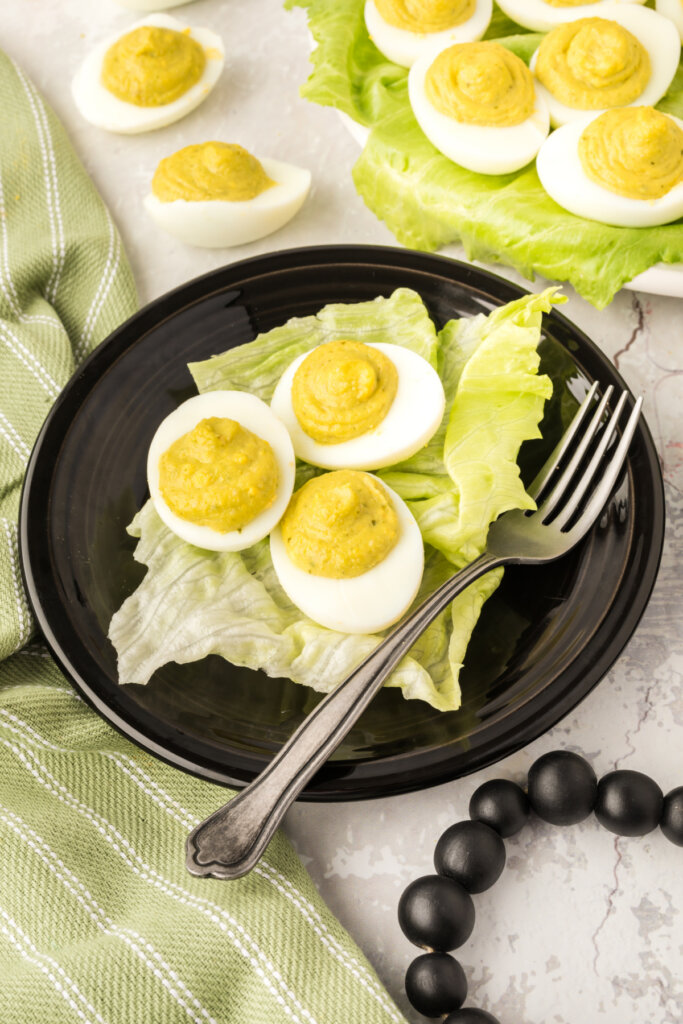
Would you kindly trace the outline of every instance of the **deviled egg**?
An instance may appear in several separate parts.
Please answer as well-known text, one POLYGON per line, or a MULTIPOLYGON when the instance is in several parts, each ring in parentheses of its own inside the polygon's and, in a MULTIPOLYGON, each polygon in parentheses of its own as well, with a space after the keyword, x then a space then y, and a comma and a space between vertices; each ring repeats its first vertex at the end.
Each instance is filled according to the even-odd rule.
MULTIPOLYGON (((594 16, 603 16, 602 11, 605 6, 614 7, 614 0, 497 0, 499 6, 505 14, 519 25, 535 31, 548 31, 559 24, 582 18, 594 16)), ((620 0, 620 4, 643 4, 646 0, 620 0)))
POLYGON ((401 345, 381 343, 366 344, 352 339, 337 339, 323 344, 295 359, 284 372, 275 389, 270 407, 288 430, 297 456, 313 465, 330 469, 379 469, 408 458, 426 444, 437 430, 444 413, 445 401, 443 386, 437 373, 423 357, 401 345))
POLYGON ((558 126, 584 114, 630 104, 655 105, 667 91, 678 67, 681 45, 668 19, 648 8, 621 3, 601 6, 599 16, 575 20, 556 27, 548 33, 531 59, 530 66, 536 77, 538 91, 548 105, 552 126, 558 126))
POLYGON ((656 0, 656 11, 671 20, 678 30, 679 35, 683 40, 683 5, 680 0, 656 0))
POLYGON ((611 109, 588 120, 573 121, 555 130, 544 144, 537 158, 537 171, 543 188, 563 208, 576 215, 611 225, 626 227, 651 227, 671 222, 683 216, 683 121, 650 107, 629 106, 611 109))
POLYGON ((219 36, 205 28, 194 28, 171 16, 161 13, 149 15, 126 32, 102 41, 85 59, 72 83, 72 94, 82 117, 96 126, 112 132, 135 134, 163 127, 183 117, 198 106, 209 94, 220 76, 224 63, 224 48, 219 36))
POLYGON ((298 212, 309 191, 311 180, 310 171, 278 160, 267 158, 257 159, 240 145, 212 141, 185 147, 160 162, 153 177, 150 193, 144 199, 145 208, 160 228, 189 245, 208 247, 229 247, 247 243, 278 230, 298 212))
POLYGON ((419 527, 406 505, 396 493, 371 474, 350 470, 340 470, 313 478, 295 493, 281 522, 270 536, 270 550, 274 568, 280 584, 295 605, 318 624, 346 633, 374 633, 394 623, 409 608, 419 589, 424 567, 424 549, 419 527))
POLYGON ((244 549, 264 538, 281 518, 289 502, 294 486, 295 458, 289 434, 265 403, 251 394, 234 391, 214 391, 193 397, 178 407, 161 422, 154 435, 148 452, 147 476, 151 499, 162 521, 183 540, 200 548, 233 551, 244 549))
POLYGON ((421 54, 436 47, 441 48, 454 43, 478 40, 484 35, 492 16, 492 0, 404 0, 367 0, 364 10, 365 22, 370 38, 384 56, 391 61, 405 67, 410 67, 421 54))
POLYGON ((494 41, 455 44, 435 54, 426 54, 413 64, 408 76, 409 101, 418 123, 427 137, 442 154, 463 167, 484 174, 504 174, 518 170, 533 160, 549 130, 549 115, 546 105, 535 88, 533 76, 524 62, 509 50, 494 41))

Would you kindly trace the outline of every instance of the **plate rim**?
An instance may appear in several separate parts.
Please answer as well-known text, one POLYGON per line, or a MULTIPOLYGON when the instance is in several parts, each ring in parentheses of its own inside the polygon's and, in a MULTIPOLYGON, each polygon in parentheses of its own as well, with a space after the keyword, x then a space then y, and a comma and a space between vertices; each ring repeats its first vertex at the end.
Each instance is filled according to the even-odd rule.
MULTIPOLYGON (((43 446, 60 411, 88 380, 91 366, 136 325, 138 339, 184 309, 224 289, 226 285, 210 286, 227 275, 244 277, 252 267, 264 273, 297 268, 301 260, 316 258, 316 262, 356 264, 376 263, 386 269, 405 267, 413 271, 441 271, 441 276, 455 277, 457 285, 469 290, 476 281, 486 284, 500 305, 530 292, 525 288, 484 268, 440 254, 426 253, 397 246, 334 244, 307 246, 275 250, 224 265, 184 282, 148 303, 121 324, 100 343, 74 373, 49 412, 32 449, 22 488, 19 525, 19 547, 22 575, 29 602, 52 657, 83 698, 106 721, 135 744, 165 762, 199 777, 233 788, 241 788, 249 780, 236 777, 160 744, 110 707, 104 699, 89 686, 54 634, 33 575, 28 508, 32 485, 43 446), (180 302, 173 311, 158 315, 159 308, 180 302)), ((450 770, 442 761, 438 772, 431 765, 413 774, 410 782, 389 783, 382 773, 358 780, 352 788, 344 785, 344 762, 328 762, 329 772, 323 769, 298 799, 324 802, 385 797, 437 785, 482 769, 510 755, 545 732, 569 713, 594 689, 626 646, 647 607, 658 573, 664 543, 665 523, 664 483, 656 449, 646 421, 641 416, 640 431, 654 486, 651 496, 655 512, 646 572, 637 592, 639 599, 617 626, 604 649, 597 653, 582 683, 569 701, 563 700, 559 711, 546 709, 534 718, 534 726, 509 739, 494 756, 474 756, 468 766, 450 770)), ((620 374, 597 344, 555 307, 546 317, 587 347, 591 356, 609 367, 610 375, 632 394, 620 374)), ((403 760, 408 754, 368 760, 376 768, 403 760)), ((362 776, 363 761, 353 761, 354 774, 362 776)), ((100 378, 99 374, 84 391, 86 396, 100 378)))

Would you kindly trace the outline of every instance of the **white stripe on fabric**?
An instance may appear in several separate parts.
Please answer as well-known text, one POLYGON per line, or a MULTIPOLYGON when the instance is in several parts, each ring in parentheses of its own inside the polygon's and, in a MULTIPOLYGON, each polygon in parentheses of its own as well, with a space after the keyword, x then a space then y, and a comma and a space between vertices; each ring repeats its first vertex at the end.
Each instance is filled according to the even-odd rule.
POLYGON ((86 318, 82 335, 75 350, 75 358, 78 363, 84 356, 89 348, 96 322, 116 276, 120 259, 120 242, 112 219, 108 210, 105 210, 109 231, 109 244, 107 258, 104 270, 100 278, 98 286, 86 318))
POLYGON ((181 979, 149 941, 134 930, 120 927, 109 917, 77 876, 68 868, 47 843, 17 815, 0 805, 0 819, 27 844, 51 872, 74 897, 101 931, 120 939, 132 950, 195 1023, 217 1024, 215 1018, 206 1010, 181 979), (188 1001, 193 1004, 199 1015, 188 1005, 188 1001))
POLYGON ((2 517, 3 526, 8 546, 11 573, 18 619, 19 631, 19 641, 17 648, 22 646, 28 638, 32 630, 31 619, 25 599, 20 574, 18 548, 18 530, 17 525, 2 517))
POLYGON ((5 438, 13 449, 22 459, 25 464, 28 460, 31 450, 4 414, 0 410, 0 432, 5 438))
POLYGON ((59 395, 61 388, 35 356, 0 319, 0 333, 10 351, 17 357, 53 400, 59 395))
POLYGON ((34 118, 42 157, 44 177, 46 188, 46 200, 50 225, 53 259, 53 269, 45 290, 45 298, 52 302, 61 273, 61 268, 64 256, 64 241, 58 195, 53 195, 53 177, 54 153, 51 149, 51 139, 48 131, 46 139, 41 112, 42 102, 30 83, 16 63, 12 62, 18 77, 27 96, 34 118))
POLYGON ((110 845, 137 876, 177 902, 201 913, 226 934, 235 947, 251 964, 255 972, 286 1014, 297 1024, 302 1024, 301 1019, 286 1001, 283 993, 311 1024, 316 1024, 313 1016, 300 1002, 297 996, 288 986, 275 966, 241 925, 225 909, 205 898, 196 896, 164 877, 143 860, 128 840, 107 819, 80 801, 56 778, 24 743, 17 745, 0 737, 0 742, 13 752, 29 773, 43 786, 67 806, 83 816, 110 845), (277 991, 270 978, 275 979, 281 991, 277 991), (252 949, 255 956, 247 949, 245 943, 252 949), (268 972, 260 965, 259 960, 264 964, 268 972))
MULTIPOLYGON (((296 907, 312 928, 330 954, 338 960, 380 1004, 392 1020, 400 1024, 401 1019, 377 980, 367 968, 345 950, 326 925, 314 906, 282 873, 277 870, 263 857, 253 870, 271 884, 296 907)), ((118 756, 108 752, 100 752, 112 761, 162 809, 189 831, 201 820, 163 790, 133 759, 123 755, 118 756), (125 762, 156 791, 152 791, 120 762, 125 762)), ((66 748, 56 746, 36 732, 31 726, 6 710, 0 709, 0 714, 26 730, 28 736, 19 729, 7 728, 26 739, 31 738, 42 747, 67 754, 66 748)))
POLYGON ((24 959, 40 969, 45 975, 58 993, 85 1024, 108 1024, 80 990, 76 984, 53 958, 40 952, 28 936, 1 906, 0 916, 6 923, 0 925, 0 930, 24 959), (82 1007, 86 1009, 90 1016, 86 1016, 82 1007), (80 1007, 75 999, 80 1001, 80 1007))

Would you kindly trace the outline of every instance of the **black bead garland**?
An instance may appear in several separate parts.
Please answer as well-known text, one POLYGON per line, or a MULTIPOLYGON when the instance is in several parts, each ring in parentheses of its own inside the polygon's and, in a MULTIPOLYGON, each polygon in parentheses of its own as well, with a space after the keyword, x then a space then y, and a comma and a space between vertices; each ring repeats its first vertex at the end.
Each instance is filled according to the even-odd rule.
POLYGON ((471 797, 469 808, 470 819, 486 823, 505 839, 515 834, 527 823, 530 808, 528 798, 523 789, 514 782, 503 779, 495 779, 481 785, 471 797))
POLYGON ((540 757, 532 766, 528 774, 528 797, 532 808, 541 819, 554 825, 568 825, 575 824, 587 818, 594 808, 597 794, 597 778, 592 768, 585 759, 569 751, 559 750, 540 757))
POLYGON ((440 835, 433 860, 438 874, 421 877, 407 887, 399 902, 399 924, 412 943, 432 951, 416 958, 408 967, 405 984, 407 997, 416 1010, 430 1017, 442 1016, 442 1024, 499 1024, 496 1018, 484 1010, 462 1006, 467 994, 466 977, 460 964, 446 952, 465 943, 474 926, 474 904, 469 894, 483 892, 499 878, 505 863, 505 846, 501 839, 516 834, 528 820, 530 808, 544 821, 563 826, 585 820, 591 812, 606 829, 621 836, 643 836, 659 826, 666 839, 683 848, 683 785, 664 796, 659 786, 643 773, 627 770, 610 771, 599 782, 587 760, 569 751, 554 751, 539 758, 530 768, 527 782, 528 794, 514 782, 497 778, 479 786, 469 803, 470 821, 457 822, 440 835))
POLYGON ((504 868, 506 856, 504 843, 500 835, 489 826, 479 821, 463 821, 453 825, 442 834, 435 849, 434 864, 439 875, 444 875, 454 879, 469 893, 479 893, 485 891, 496 882, 504 868))
POLYGON ((678 846, 683 846, 683 785, 671 791, 664 799, 660 827, 667 839, 678 846))
POLYGON ((475 911, 471 897, 457 881, 440 875, 426 875, 409 884, 400 899, 398 910, 399 924, 407 938, 415 945, 425 949, 447 952, 460 946, 469 938, 474 926, 475 911))
POLYGON ((467 983, 465 974, 460 964, 447 953, 431 952, 418 957, 408 967, 405 982, 406 991, 411 1004, 420 1012, 427 1016, 433 1017, 440 1016, 460 1007, 467 996, 467 983))

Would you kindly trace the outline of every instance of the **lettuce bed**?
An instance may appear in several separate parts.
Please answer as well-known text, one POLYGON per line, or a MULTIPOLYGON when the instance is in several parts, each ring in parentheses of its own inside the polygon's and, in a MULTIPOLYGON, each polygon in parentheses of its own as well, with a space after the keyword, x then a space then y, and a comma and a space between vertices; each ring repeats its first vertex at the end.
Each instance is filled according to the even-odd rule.
MULTIPOLYGON (((564 212, 543 190, 533 163, 515 174, 488 176, 467 171, 441 155, 424 136, 413 115, 407 97, 407 71, 384 59, 367 35, 363 17, 364 0, 286 0, 285 7, 305 7, 311 32, 317 44, 311 56, 313 71, 301 94, 317 103, 334 107, 372 130, 352 173, 357 190, 370 209, 385 222, 402 245, 431 252, 453 242, 462 242, 469 258, 512 265, 532 280, 536 272, 551 280, 569 281, 578 292, 600 309, 609 303, 621 286, 653 264, 683 262, 683 222, 647 229, 611 228, 564 212)), ((494 7, 494 17, 485 38, 494 38, 528 61, 543 36, 518 27, 494 7)), ((674 81, 658 108, 683 118, 683 68, 680 64, 674 81)))
MULTIPOLYGON (((200 392, 222 389, 246 390, 268 402, 284 369, 298 355, 335 336, 406 345, 427 359, 439 372, 446 392, 446 413, 434 438, 412 458, 379 473, 407 502, 419 524, 426 547, 425 570, 418 603, 459 566, 467 564, 484 549, 489 524, 506 509, 534 507, 522 485, 516 461, 522 441, 537 436, 545 401, 553 393, 550 378, 537 372, 541 316, 557 300, 553 289, 517 300, 485 316, 449 321, 438 334, 420 297, 404 287, 389 297, 363 303, 326 305, 316 316, 295 318, 246 344, 189 367, 200 392)), ((146 683, 156 669, 170 661, 186 663, 217 653, 231 662, 326 691, 333 689, 379 642, 379 636, 341 634, 319 626, 302 614, 284 594, 274 573, 267 539, 241 552, 209 552, 185 543, 166 528, 148 500, 128 529, 138 540, 134 558, 149 568, 142 582, 112 618, 109 636, 117 652, 120 683, 146 683)), ((458 677, 470 636, 483 604, 500 582, 502 570, 495 570, 472 585, 430 626, 386 684, 400 687, 405 697, 423 699, 439 710, 456 710, 460 704, 458 677)), ((320 470, 298 461, 297 487, 320 470)))

